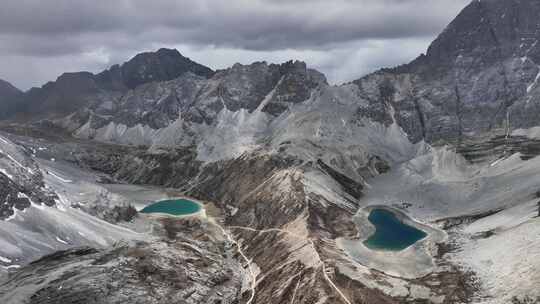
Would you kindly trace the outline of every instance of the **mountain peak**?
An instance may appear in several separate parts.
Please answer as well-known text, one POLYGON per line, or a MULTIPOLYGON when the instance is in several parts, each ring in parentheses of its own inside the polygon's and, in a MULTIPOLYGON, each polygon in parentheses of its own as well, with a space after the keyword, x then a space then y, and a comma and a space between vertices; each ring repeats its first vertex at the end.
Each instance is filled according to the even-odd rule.
POLYGON ((425 56, 418 57, 417 61, 429 63, 430 68, 436 66, 443 68, 451 66, 459 56, 466 56, 479 59, 473 63, 477 65, 487 66, 510 56, 529 56, 535 61, 540 61, 540 46, 537 42, 540 38, 540 22, 537 17, 540 13, 540 2, 531 0, 475 0, 463 9, 460 13, 433 42, 429 47, 425 56))
POLYGON ((21 93, 21 91, 10 83, 4 80, 0 79, 0 95, 3 96, 6 94, 13 95, 21 93))
POLYGON ((183 57, 185 58, 177 49, 161 48, 154 52, 150 52, 148 53, 153 53, 164 56, 174 56, 183 57))
POLYGON ((195 62, 188 58, 183 56, 178 50, 162 48, 155 52, 146 52, 138 54, 131 59, 120 66, 121 74, 125 84, 129 88, 133 88, 141 84, 153 81, 164 81, 174 79, 187 72, 191 72, 199 76, 208 77, 212 76, 214 72, 209 68, 195 62))

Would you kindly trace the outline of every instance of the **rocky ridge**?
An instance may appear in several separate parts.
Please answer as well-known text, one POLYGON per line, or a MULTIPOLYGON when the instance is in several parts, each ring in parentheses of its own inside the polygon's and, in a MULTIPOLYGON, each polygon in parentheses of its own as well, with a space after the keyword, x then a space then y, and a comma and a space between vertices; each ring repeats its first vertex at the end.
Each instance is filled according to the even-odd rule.
POLYGON ((160 49, 155 52, 142 53, 121 65, 114 65, 109 69, 97 74, 86 72, 64 73, 54 81, 47 83, 40 88, 32 88, 26 92, 19 94, 18 98, 13 103, 14 107, 6 109, 5 116, 10 118, 39 120, 44 118, 61 117, 83 108, 90 107, 97 104, 101 104, 105 108, 116 100, 122 97, 125 92, 136 87, 147 83, 172 80, 186 73, 191 73, 204 77, 210 77, 214 72, 210 69, 183 56, 176 50, 166 49, 160 49))

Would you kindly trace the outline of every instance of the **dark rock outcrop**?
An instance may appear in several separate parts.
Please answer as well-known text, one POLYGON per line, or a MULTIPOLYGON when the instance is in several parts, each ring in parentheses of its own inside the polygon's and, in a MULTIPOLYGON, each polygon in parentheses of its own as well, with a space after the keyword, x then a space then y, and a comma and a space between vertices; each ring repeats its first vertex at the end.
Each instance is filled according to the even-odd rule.
MULTIPOLYGON (((174 49, 168 49, 162 48, 155 52, 148 52, 139 54, 127 62, 120 66, 120 73, 124 83, 128 88, 132 89, 142 84, 159 81, 166 81, 174 79, 188 72, 204 77, 208 78, 212 76, 214 72, 209 68, 193 61, 186 57, 182 56, 178 50, 174 49)), ((116 75, 115 66, 108 71, 109 74, 116 75)))
POLYGON ((362 197, 362 193, 363 187, 361 183, 356 181, 352 179, 340 172, 331 167, 325 163, 320 159, 316 162, 321 168, 321 169, 328 174, 342 186, 344 191, 346 192, 356 199, 360 199, 362 197))
POLYGON ((0 119, 4 119, 8 117, 10 113, 12 113, 16 110, 17 104, 19 99, 23 93, 18 89, 8 82, 0 79, 0 119))
POLYGON ((395 120, 407 133, 414 143, 423 139, 429 142, 460 140, 468 136, 473 136, 498 129, 526 128, 538 125, 539 95, 538 77, 540 70, 540 23, 536 17, 540 12, 540 5, 537 1, 499 0, 474 1, 464 9, 433 42, 425 54, 408 64, 391 69, 384 69, 354 82, 371 97, 375 106, 368 109, 365 115, 387 124, 389 118, 381 113, 391 113, 383 108, 393 108, 395 120), (391 87, 389 95, 380 93, 386 87, 391 87))

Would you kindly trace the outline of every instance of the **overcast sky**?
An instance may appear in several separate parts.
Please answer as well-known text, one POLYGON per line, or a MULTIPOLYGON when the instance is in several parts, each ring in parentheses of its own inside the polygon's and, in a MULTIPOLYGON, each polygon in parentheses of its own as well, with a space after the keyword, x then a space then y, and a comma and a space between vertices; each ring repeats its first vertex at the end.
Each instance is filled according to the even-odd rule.
POLYGON ((189 0, 3 0, 0 15, 0 78, 8 81, 22 89, 41 85, 65 72, 82 70, 98 72, 116 63, 122 63, 141 51, 155 50, 160 47, 177 48, 184 55, 214 69, 227 67, 237 62, 245 64, 263 60, 276 63, 294 59, 306 61, 308 65, 325 73, 331 83, 339 83, 352 80, 379 68, 405 63, 425 51, 430 42, 457 14, 471 0, 189 0))

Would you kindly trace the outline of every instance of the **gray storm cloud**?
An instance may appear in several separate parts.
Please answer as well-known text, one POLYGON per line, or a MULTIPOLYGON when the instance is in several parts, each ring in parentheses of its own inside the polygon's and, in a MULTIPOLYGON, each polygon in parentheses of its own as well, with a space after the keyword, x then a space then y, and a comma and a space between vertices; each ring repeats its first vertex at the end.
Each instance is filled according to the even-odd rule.
POLYGON ((353 80, 347 77, 357 77, 380 65, 387 66, 405 62, 420 53, 469 0, 311 0, 198 0, 190 1, 168 0, 105 0, 86 1, 64 0, 3 0, 0 12, 0 77, 22 88, 40 84, 56 77, 59 70, 83 70, 98 71, 117 61, 124 61, 139 51, 150 50, 158 46, 177 47, 188 56, 214 68, 220 68, 233 64, 236 57, 242 62, 248 59, 260 60, 288 58, 304 60, 323 71, 334 81, 353 80), (26 67, 26 73, 19 72, 16 67, 26 67))

